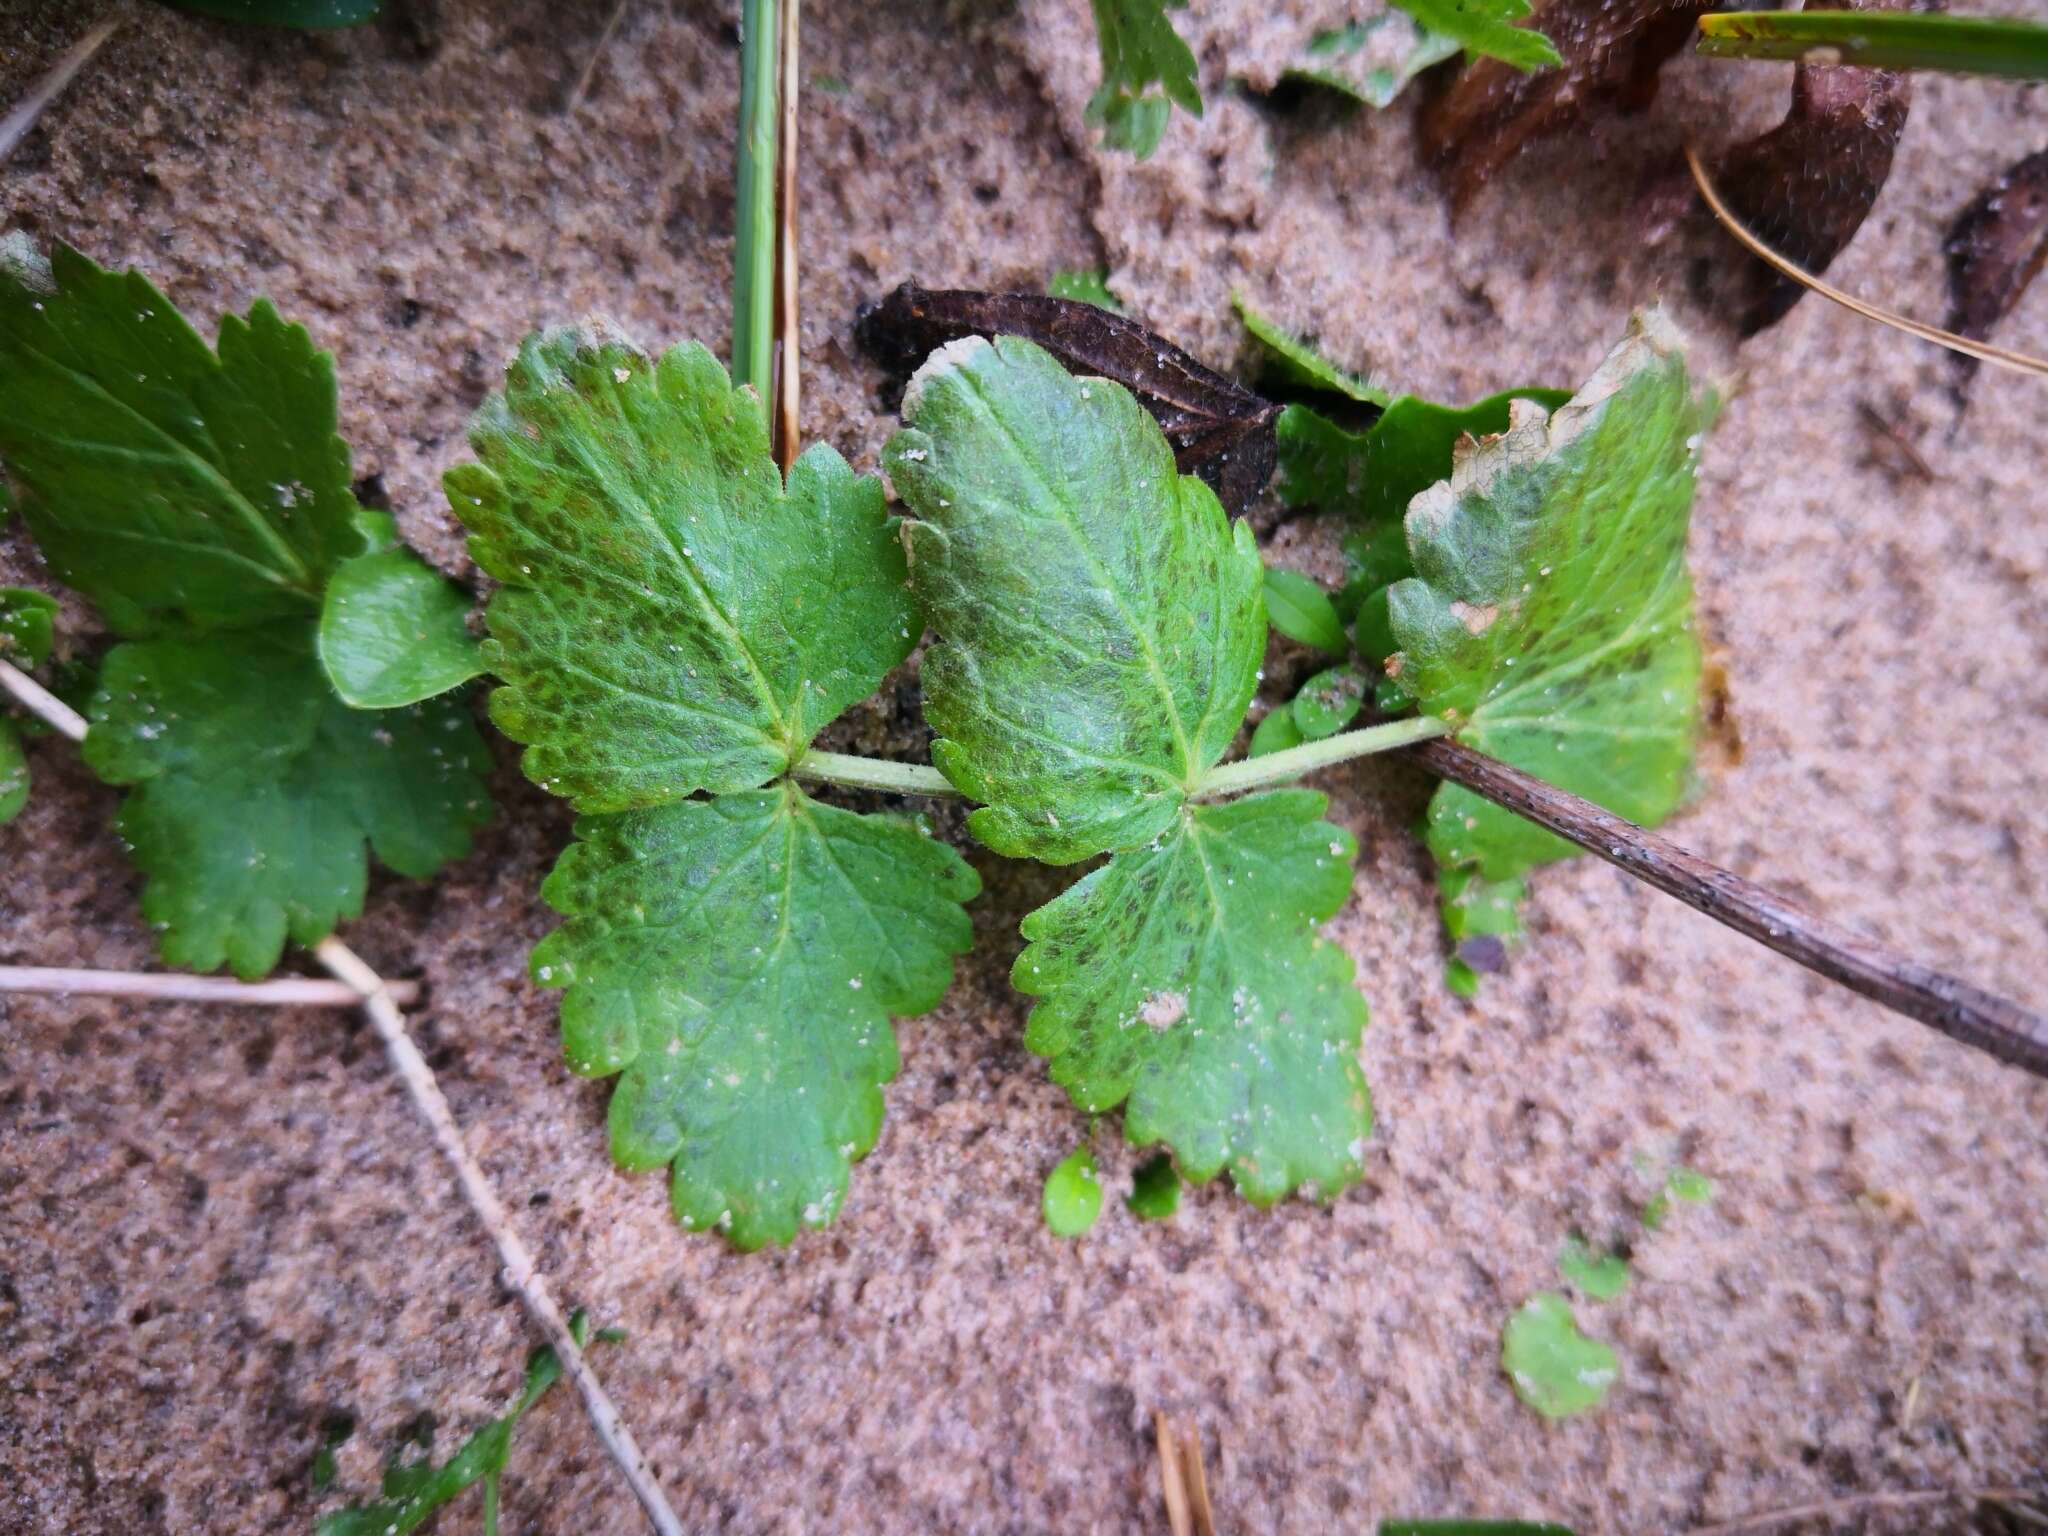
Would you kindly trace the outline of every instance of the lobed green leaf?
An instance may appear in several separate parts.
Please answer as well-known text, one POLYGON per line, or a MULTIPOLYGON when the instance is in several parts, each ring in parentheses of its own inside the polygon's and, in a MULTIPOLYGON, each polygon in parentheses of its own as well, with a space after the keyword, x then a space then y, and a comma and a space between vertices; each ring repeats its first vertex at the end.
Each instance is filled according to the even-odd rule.
MULTIPOLYGON (((1677 809, 1691 785, 1701 669, 1685 550, 1697 447, 1711 410, 1693 394, 1677 333, 1655 313, 1644 316, 1571 402, 1550 415, 1534 404, 1515 404, 1509 431, 1467 453, 1449 479, 1414 499, 1405 522, 1418 576, 1398 583, 1389 592, 1390 620, 1401 649, 1387 669, 1425 710, 1455 724, 1457 739, 1648 826, 1677 809)), ((1511 881, 1538 863, 1574 854, 1574 846, 1457 786, 1443 785, 1431 802, 1426 839, 1441 865, 1474 868, 1487 881, 1511 881)))
POLYGON ((786 489, 772 462, 761 404, 697 344, 678 345, 656 362, 621 342, 560 329, 530 337, 471 431, 479 463, 451 469, 446 486, 479 565, 503 585, 489 603, 485 662, 504 682, 491 697, 493 721, 522 744, 527 775, 587 811, 610 811, 759 786, 788 770, 832 718, 869 695, 914 646, 920 627, 879 481, 855 475, 829 446, 815 445, 794 464, 786 489))
POLYGON ((1231 523, 1205 483, 1176 473, 1171 449, 1153 418, 1119 384, 1070 376, 1048 352, 1019 338, 972 338, 940 348, 916 374, 903 401, 908 427, 891 439, 885 459, 898 491, 919 519, 909 526, 912 582, 940 636, 923 663, 926 715, 938 733, 932 761, 963 794, 982 803, 968 824, 996 852, 1067 864, 1106 850, 1139 846, 1166 830, 1236 735, 1254 690, 1266 636, 1262 564, 1249 528, 1231 523))
POLYGON ((1530 0, 1390 0, 1427 32, 1453 39, 1465 48, 1469 57, 1493 57, 1525 72, 1560 65, 1563 61, 1554 43, 1540 29, 1511 25, 1531 13, 1530 0))
POLYGON ((48 658, 54 645, 54 621, 59 605, 55 598, 32 589, 0 587, 0 657, 20 667, 32 669, 41 666, 48 658))
POLYGON ((209 349, 166 298, 138 272, 111 273, 61 244, 46 265, 20 236, 0 243, 0 457, 24 486, 23 514, 57 576, 92 599, 117 633, 139 636, 180 620, 205 628, 252 625, 314 611, 333 565, 358 550, 347 448, 338 436, 332 359, 260 299, 245 318, 223 318, 217 351, 209 349))
POLYGON ((1288 790, 1184 808, 1149 847, 1119 853, 1022 923, 1028 945, 1014 967, 1013 984, 1039 1001, 1030 1014, 1025 1039, 1081 1108, 1098 1113, 1124 1103, 1127 1136, 1136 1145, 1164 1142, 1188 1179, 1205 1180, 1227 1167, 1243 1194, 1264 1205, 1308 1184, 1329 1196, 1359 1178, 1372 1109, 1356 1053, 1368 1010, 1353 986, 1349 956, 1313 932, 1348 899, 1355 844, 1350 835, 1320 819, 1327 802, 1312 791, 1288 790))
POLYGON ((166 963, 204 973, 227 963, 243 978, 259 977, 274 966, 287 939, 310 945, 362 910, 367 847, 399 874, 423 879, 469 851, 471 829, 488 820, 488 755, 465 710, 444 702, 379 713, 352 711, 328 690, 304 623, 281 622, 265 628, 126 643, 108 653, 82 753, 106 782, 129 787, 116 823, 146 881, 141 910, 160 930, 166 963))
POLYGON ((1199 119, 1203 112, 1195 59, 1168 19, 1168 10, 1185 8, 1186 0, 1092 0, 1103 78, 1084 115, 1089 123, 1102 127, 1106 144, 1144 159, 1157 148, 1175 103, 1199 119), (1156 84, 1164 95, 1148 94, 1156 84))
POLYGON ((1502 1365, 1518 1397, 1543 1417, 1557 1419, 1585 1412, 1600 1405, 1619 1376, 1618 1362, 1611 1347, 1580 1332, 1565 1297, 1549 1291, 1532 1296, 1513 1314, 1503 1330, 1502 1365))
POLYGON ((561 1019, 569 1065, 584 1075, 622 1074, 609 1111, 614 1158, 630 1169, 673 1164, 674 1209, 685 1228, 724 1230, 743 1249, 791 1239, 801 1226, 828 1222, 844 1200, 850 1164, 873 1148, 883 1115, 882 1087, 899 1063, 890 1019, 925 1012, 939 1002, 973 933, 962 905, 979 892, 979 878, 952 849, 903 817, 853 814, 813 801, 788 781, 772 788, 583 819, 542 894, 569 921, 534 949, 532 973, 542 984, 567 987, 561 1019))

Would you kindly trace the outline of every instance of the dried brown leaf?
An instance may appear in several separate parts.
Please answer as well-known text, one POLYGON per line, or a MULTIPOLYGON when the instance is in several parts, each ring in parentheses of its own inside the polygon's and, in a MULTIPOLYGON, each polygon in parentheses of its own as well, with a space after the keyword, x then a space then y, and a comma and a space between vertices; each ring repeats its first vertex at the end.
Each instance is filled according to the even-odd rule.
MULTIPOLYGON (((1884 185, 1909 111, 1911 88, 1907 75, 1889 71, 1802 64, 1796 69, 1791 108, 1782 124, 1724 153, 1714 170, 1714 183, 1727 207, 1754 236, 1810 274, 1822 274, 1859 229, 1884 185)), ((1746 258, 1735 301, 1742 335, 1752 335, 1784 318, 1806 289, 1753 257, 1746 258)))
MULTIPOLYGON (((2022 158, 1982 191, 1956 218, 1943 245, 1948 259, 1950 300, 1948 329, 1981 342, 2018 302, 2048 258, 2048 148, 2022 158)), ((1965 377, 1977 369, 1976 359, 1959 358, 1958 367, 1965 377)))
POLYGON ((888 371, 896 388, 936 347, 968 335, 1023 337, 1045 348, 1072 372, 1111 379, 1129 389, 1156 419, 1174 449, 1179 471, 1201 475, 1233 516, 1245 513, 1269 480, 1274 467, 1279 406, 1207 367, 1129 318, 1087 303, 1031 294, 1001 294, 967 290, 926 290, 908 281, 859 316, 855 336, 864 350, 888 371))
POLYGON ((1455 206, 1463 206, 1497 171, 1533 140, 1571 128, 1592 111, 1637 111, 1647 106, 1656 93, 1659 69, 1690 37, 1696 16, 1718 7, 1713 0, 1548 0, 1529 21, 1551 39, 1564 59, 1561 67, 1528 73, 1496 60, 1482 60, 1466 70, 1421 115, 1422 140, 1449 182, 1455 206))

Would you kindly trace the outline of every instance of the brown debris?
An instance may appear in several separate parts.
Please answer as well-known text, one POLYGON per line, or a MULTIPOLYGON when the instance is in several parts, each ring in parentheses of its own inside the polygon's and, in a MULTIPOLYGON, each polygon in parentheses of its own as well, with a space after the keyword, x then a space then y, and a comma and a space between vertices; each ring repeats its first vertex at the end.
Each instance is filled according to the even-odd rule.
MULTIPOLYGON (((1821 274, 1857 232, 1885 184, 1910 105, 1911 87, 1906 75, 1890 71, 1803 64, 1796 69, 1791 107, 1785 121, 1761 136, 1726 152, 1715 167, 1714 182, 1729 210, 1759 240, 1810 274, 1821 274)), ((1785 317, 1806 289, 1753 257, 1746 262, 1736 298, 1741 335, 1753 335, 1785 317)))
POLYGON ((1031 294, 1003 294, 966 290, 927 290, 907 281, 859 315, 854 335, 863 349, 889 372, 893 394, 899 398, 903 381, 935 348, 968 335, 1015 335, 1042 345, 1072 372, 1111 379, 1129 389, 1153 415, 1172 444, 1180 472, 1201 475, 1233 516, 1245 514, 1271 477, 1277 451, 1275 431, 1280 407, 1209 368, 1132 320, 1087 303, 1031 294))
POLYGON ((1719 7, 1711 0, 1549 0, 1532 19, 1563 55, 1562 66, 1527 73, 1492 58, 1476 62, 1425 108, 1420 122, 1423 144, 1449 182, 1455 207, 1461 208, 1503 166, 1532 141, 1566 130, 1594 110, 1640 111, 1655 97, 1660 67, 1691 37, 1696 16, 1719 7))
MULTIPOLYGON (((1972 340, 1986 341, 1994 327, 2018 302, 2048 258, 2048 148, 2021 158, 1986 188, 1956 217, 1943 245, 1948 260, 1950 301, 1948 328, 1972 340)), ((1958 372, 1966 380, 1979 366, 1974 358, 1958 357, 1958 372)))

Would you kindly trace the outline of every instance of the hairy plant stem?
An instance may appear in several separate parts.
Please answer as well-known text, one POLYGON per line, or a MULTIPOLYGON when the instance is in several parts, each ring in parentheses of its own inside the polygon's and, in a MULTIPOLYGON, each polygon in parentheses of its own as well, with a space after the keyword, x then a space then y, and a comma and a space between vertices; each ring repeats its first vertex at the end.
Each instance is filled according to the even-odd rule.
POLYGON ((792 776, 803 781, 825 783, 898 794, 957 798, 960 794, 935 767, 811 749, 790 770, 792 776))
POLYGON ((1254 758, 1249 758, 1222 765, 1209 772, 1194 798, 1207 800, 1286 783, 1334 764, 1403 747, 1445 735, 1451 728, 1435 717, 1421 716, 1391 721, 1341 733, 1254 758))
MULTIPOLYGON (((383 1041, 394 1068, 456 1172, 467 1202, 496 1245, 504 1266, 504 1281, 520 1298, 582 1396, 594 1430, 641 1505, 653 1529, 663 1536, 680 1536, 682 1528, 623 1421, 584 1360, 561 1311, 480 1164, 469 1151, 433 1073, 409 1035, 392 988, 338 939, 330 936, 314 946, 313 954, 354 996, 383 1041)), ((0 660, 0 687, 72 742, 84 741, 89 722, 10 664, 0 660)))
POLYGON ((773 391, 776 285, 780 17, 781 0, 742 0, 741 90, 737 142, 736 238, 733 281, 732 377, 735 384, 752 386, 765 404, 773 391))

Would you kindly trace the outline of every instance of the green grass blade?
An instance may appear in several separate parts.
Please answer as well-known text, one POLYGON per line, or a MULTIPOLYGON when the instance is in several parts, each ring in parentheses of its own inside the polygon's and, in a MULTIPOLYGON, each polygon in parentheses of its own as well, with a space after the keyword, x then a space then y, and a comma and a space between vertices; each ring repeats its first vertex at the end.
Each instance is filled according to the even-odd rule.
POLYGON ((2005 19, 1910 13, 1812 11, 1797 13, 1757 12, 1714 13, 1700 17, 1698 52, 1708 57, 1823 62, 1893 69, 1922 69, 2024 80, 2048 80, 2048 27, 2005 19))
POLYGON ((732 381, 737 385, 751 385, 765 402, 771 390, 773 373, 777 168, 779 113, 779 61, 780 5, 777 0, 745 0, 742 22, 742 75, 737 167, 737 220, 733 283, 732 381))

